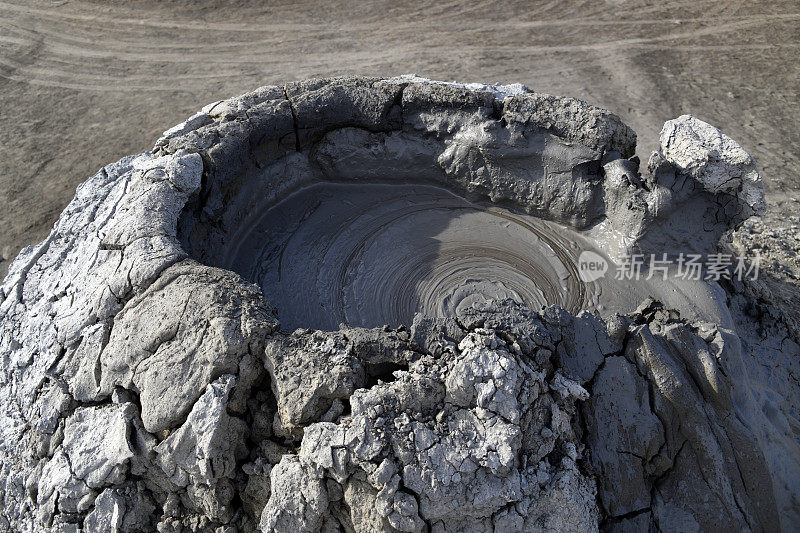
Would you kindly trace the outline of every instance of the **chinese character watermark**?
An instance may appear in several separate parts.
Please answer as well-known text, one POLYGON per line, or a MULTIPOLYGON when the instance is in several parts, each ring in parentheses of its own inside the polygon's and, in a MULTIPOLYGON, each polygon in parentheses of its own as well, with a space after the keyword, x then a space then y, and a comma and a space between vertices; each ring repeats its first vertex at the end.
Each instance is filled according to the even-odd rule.
MULTIPOLYGON (((758 279, 761 258, 759 250, 755 250, 755 254, 751 257, 721 253, 710 254, 704 258, 701 254, 679 254, 670 258, 667 254, 632 254, 626 257, 618 264, 614 265, 614 280, 665 280, 672 279, 707 281, 758 279)), ((593 251, 583 251, 578 258, 578 272, 582 281, 591 282, 604 278, 613 266, 604 257, 593 251)))

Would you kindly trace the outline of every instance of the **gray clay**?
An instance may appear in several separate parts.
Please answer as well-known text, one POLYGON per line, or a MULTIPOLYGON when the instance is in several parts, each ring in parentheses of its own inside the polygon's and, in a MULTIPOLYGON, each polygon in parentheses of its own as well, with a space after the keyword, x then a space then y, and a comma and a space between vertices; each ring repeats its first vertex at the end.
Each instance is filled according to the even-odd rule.
POLYGON ((752 280, 719 284, 700 280, 583 280, 576 269, 581 252, 590 251, 613 267, 628 254, 714 253, 725 233, 764 211, 764 188, 751 156, 718 129, 687 115, 665 123, 658 150, 640 167, 635 133, 613 114, 577 100, 533 93, 523 87, 447 84, 406 76, 392 79, 344 78, 299 81, 215 103, 164 134, 151 151, 106 166, 82 185, 46 240, 19 253, 0 290, 0 531, 52 532, 423 531, 794 530, 800 527, 800 354, 797 330, 769 302, 768 288, 752 280))

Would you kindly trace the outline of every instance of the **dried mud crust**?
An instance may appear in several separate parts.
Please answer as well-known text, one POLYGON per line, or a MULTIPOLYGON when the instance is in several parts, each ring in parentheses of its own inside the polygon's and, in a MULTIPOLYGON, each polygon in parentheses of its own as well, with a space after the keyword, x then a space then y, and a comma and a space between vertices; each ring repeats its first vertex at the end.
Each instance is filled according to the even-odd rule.
POLYGON ((718 130, 687 115, 667 123, 646 171, 634 160, 635 134, 614 115, 576 100, 529 93, 523 87, 462 87, 405 77, 392 79, 340 78, 269 87, 209 106, 159 139, 153 151, 108 166, 84 183, 47 240, 24 250, 14 262, 0 292, 2 383, 0 390, 0 529, 11 531, 401 531, 662 529, 792 530, 798 523, 800 376, 797 329, 771 300, 770 286, 750 282, 725 284, 725 302, 735 327, 683 318, 654 299, 623 315, 572 314, 554 305, 533 311, 512 300, 482 300, 442 317, 416 315, 410 327, 280 331, 279 315, 257 286, 221 266, 257 209, 316 179, 363 183, 410 174, 468 197, 478 197, 580 230, 611 255, 690 247, 699 252, 714 250, 720 236, 763 208, 763 188, 751 157, 718 130))

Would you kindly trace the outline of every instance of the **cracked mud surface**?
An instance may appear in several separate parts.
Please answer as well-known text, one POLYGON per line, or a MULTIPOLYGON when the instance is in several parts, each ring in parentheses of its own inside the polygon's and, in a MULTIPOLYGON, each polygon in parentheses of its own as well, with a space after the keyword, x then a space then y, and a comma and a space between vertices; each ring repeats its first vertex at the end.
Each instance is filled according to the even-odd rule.
POLYGON ((646 166, 634 157, 636 136, 617 116, 583 102, 531 92, 520 86, 467 86, 403 77, 315 79, 264 88, 210 105, 161 136, 152 151, 109 164, 83 184, 47 239, 17 256, 0 290, 0 531, 395 531, 792 530, 800 523, 800 350, 797 323, 775 303, 774 286, 761 280, 599 285, 580 291, 570 267, 577 243, 587 243, 613 264, 627 253, 715 252, 719 239, 765 209, 763 185, 754 161, 732 138, 688 114, 667 122, 646 166), (398 285, 390 296, 371 288, 386 278, 398 285), (308 303, 331 304, 331 317, 308 303), (393 317, 404 325, 382 326, 393 317))

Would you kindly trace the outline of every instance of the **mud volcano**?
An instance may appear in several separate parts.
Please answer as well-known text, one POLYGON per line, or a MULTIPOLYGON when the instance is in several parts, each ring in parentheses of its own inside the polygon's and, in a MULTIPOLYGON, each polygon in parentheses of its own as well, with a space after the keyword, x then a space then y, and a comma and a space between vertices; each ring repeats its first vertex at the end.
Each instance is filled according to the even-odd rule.
POLYGON ((729 137, 689 115, 665 123, 659 149, 644 168, 634 154, 636 135, 614 115, 577 100, 533 93, 521 86, 459 85, 403 77, 309 80, 272 87, 213 104, 164 134, 152 151, 109 165, 82 185, 46 241, 23 251, 13 264, 0 292, 2 374, 0 531, 397 531, 776 530, 800 526, 800 403, 798 334, 769 302, 768 291, 752 279, 713 281, 642 275, 618 279, 614 271, 632 254, 673 259, 684 253, 714 254, 724 234, 764 208, 763 186, 752 158, 729 137), (606 274, 587 276, 580 263, 588 255, 606 274))

